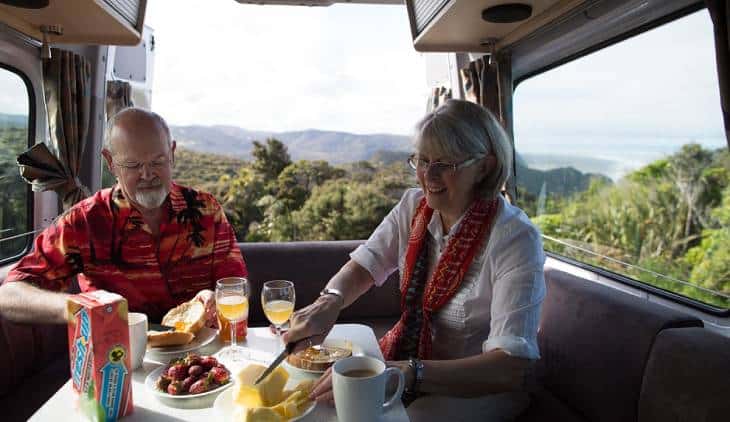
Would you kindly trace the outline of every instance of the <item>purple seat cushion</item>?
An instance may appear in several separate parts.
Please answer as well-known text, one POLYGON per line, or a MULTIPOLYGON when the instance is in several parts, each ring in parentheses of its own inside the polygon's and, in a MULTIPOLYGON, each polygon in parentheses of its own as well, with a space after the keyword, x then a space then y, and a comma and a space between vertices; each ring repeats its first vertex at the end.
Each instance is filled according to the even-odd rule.
POLYGON ((724 337, 703 328, 683 328, 666 330, 659 333, 654 343, 644 376, 639 403, 639 421, 694 421, 709 422, 730 420, 730 338, 724 337))
MULTIPOLYGON (((349 259, 349 253, 364 241, 316 241, 310 242, 265 243, 240 243, 239 247, 248 266, 250 282, 252 286, 249 322, 252 326, 269 324, 260 306, 260 294, 263 283, 268 280, 285 279, 294 282, 296 290, 296 309, 301 308, 313 302, 329 280, 349 259)), ((400 297, 397 283, 392 280, 379 288, 373 288, 352 305, 343 311, 339 321, 352 321, 365 322, 369 320, 391 319, 399 317, 400 297)))
POLYGON ((546 268, 547 297, 544 301, 538 338, 541 355, 536 367, 537 380, 557 398, 591 421, 637 421, 638 402, 644 371, 655 337, 661 330, 674 327, 701 326, 700 320, 585 279, 554 269, 546 268))

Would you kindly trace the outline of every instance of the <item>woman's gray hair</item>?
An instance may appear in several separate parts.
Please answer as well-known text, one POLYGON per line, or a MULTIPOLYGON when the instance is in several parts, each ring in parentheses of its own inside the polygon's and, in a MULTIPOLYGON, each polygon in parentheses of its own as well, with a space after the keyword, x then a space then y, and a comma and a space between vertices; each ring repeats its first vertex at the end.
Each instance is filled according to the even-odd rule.
POLYGON ((460 157, 467 159, 472 157, 493 155, 496 159, 496 164, 493 171, 484 178, 476 187, 477 192, 486 197, 491 198, 501 191, 512 172, 513 152, 509 136, 496 117, 487 109, 477 104, 463 100, 449 99, 442 105, 422 118, 416 125, 416 131, 414 139, 415 146, 417 151, 428 152, 441 156, 460 157))

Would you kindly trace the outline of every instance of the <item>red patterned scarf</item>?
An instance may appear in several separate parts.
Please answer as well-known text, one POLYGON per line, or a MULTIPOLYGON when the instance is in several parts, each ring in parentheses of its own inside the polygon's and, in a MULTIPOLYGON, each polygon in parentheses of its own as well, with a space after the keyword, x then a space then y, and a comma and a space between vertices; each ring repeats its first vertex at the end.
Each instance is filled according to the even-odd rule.
MULTIPOLYGON (((449 241, 433 273, 426 283, 421 305, 422 318, 417 357, 421 359, 431 359, 431 322, 433 313, 442 308, 456 293, 473 259, 490 232, 498 206, 498 200, 478 199, 469 207, 456 233, 449 241)), ((406 297, 413 280, 413 271, 428 234, 427 228, 433 214, 433 209, 428 206, 424 197, 420 202, 412 219, 410 235, 406 252, 405 263, 400 286, 402 315, 396 325, 383 336, 379 342, 381 350, 386 360, 394 360, 398 354, 399 346, 405 334, 407 313, 406 297)))

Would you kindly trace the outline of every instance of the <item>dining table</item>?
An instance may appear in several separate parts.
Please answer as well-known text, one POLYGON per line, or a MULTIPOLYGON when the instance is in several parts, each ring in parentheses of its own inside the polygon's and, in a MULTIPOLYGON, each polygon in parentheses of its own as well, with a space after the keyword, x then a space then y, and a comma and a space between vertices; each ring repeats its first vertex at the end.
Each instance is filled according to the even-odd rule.
MULTIPOLYGON (((167 363, 168 356, 161 357, 148 348, 142 367, 132 372, 132 391, 134 410, 131 414, 123 417, 123 421, 219 421, 226 422, 226 415, 221 415, 219 410, 210 405, 199 408, 184 408, 189 406, 170 405, 161 401, 145 382, 149 374, 167 363)), ((238 364, 229 365, 232 373, 239 370, 249 362, 259 363, 265 365, 273 361, 281 347, 279 340, 268 327, 250 327, 245 340, 239 343, 248 353, 247 359, 238 364)), ((77 399, 69 380, 41 407, 31 416, 30 421, 75 421, 84 420, 84 416, 77 407, 77 399)), ((353 353, 357 347, 357 353, 383 360, 383 357, 373 331, 370 327, 360 324, 336 324, 328 335, 327 339, 347 340, 353 344, 353 353)), ((335 408, 325 403, 317 403, 314 409, 302 418, 300 422, 334 422, 338 420, 335 408)), ((397 402, 383 413, 383 422, 408 422, 409 420, 402 402, 397 402)), ((201 355, 213 355, 228 344, 220 342, 217 336, 209 343, 194 352, 201 355)), ((316 379, 319 375, 293 369, 287 365, 292 380, 316 379)), ((232 413, 227 419, 233 421, 232 413)))

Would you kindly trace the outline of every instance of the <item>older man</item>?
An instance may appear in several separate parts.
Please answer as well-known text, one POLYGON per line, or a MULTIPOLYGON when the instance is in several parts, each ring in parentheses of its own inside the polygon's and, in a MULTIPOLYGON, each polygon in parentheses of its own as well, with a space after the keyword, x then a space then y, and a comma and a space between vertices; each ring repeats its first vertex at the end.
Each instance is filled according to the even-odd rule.
POLYGON ((5 318, 20 322, 65 323, 65 304, 72 277, 77 275, 80 289, 84 291, 102 289, 119 293, 128 300, 130 310, 146 313, 153 320, 159 320, 168 309, 195 296, 207 306, 211 324, 214 308, 212 289, 217 279, 229 276, 245 276, 247 271, 232 230, 220 206, 211 195, 175 184, 172 179, 175 146, 166 123, 158 114, 130 107, 115 115, 109 123, 103 157, 118 182, 111 188, 102 190, 72 207, 36 238, 33 251, 20 260, 9 272, 0 289, 0 312, 5 318))

